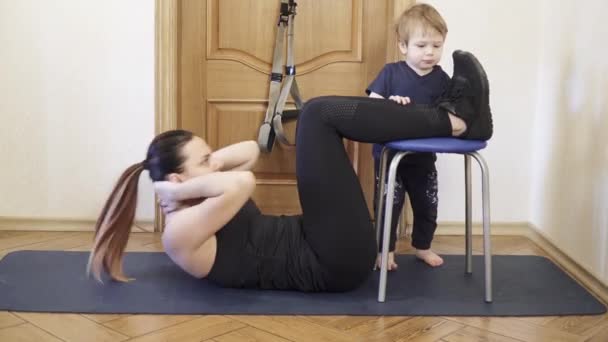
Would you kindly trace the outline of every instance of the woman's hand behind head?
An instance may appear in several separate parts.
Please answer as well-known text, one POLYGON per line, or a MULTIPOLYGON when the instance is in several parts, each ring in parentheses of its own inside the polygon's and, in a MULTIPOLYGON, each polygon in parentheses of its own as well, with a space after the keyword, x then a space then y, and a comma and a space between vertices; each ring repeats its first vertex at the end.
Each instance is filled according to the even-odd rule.
POLYGON ((158 196, 159 204, 165 214, 171 213, 176 210, 179 206, 179 201, 177 198, 177 190, 179 183, 168 181, 159 181, 154 183, 154 189, 157 196, 158 196))

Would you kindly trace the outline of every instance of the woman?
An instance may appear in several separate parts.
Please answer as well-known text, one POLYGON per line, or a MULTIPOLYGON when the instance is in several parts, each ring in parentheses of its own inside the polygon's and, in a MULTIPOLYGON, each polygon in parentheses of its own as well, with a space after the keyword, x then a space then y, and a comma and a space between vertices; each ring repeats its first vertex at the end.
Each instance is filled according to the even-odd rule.
POLYGON ((222 286, 311 291, 345 291, 358 287, 372 271, 377 251, 373 227, 359 182, 345 151, 342 138, 363 142, 378 143, 401 139, 443 136, 459 136, 470 139, 489 139, 493 132, 488 98, 488 82, 482 67, 473 55, 458 50, 454 55, 454 75, 448 92, 437 107, 409 105, 403 106, 391 101, 358 97, 323 97, 310 100, 304 107, 299 117, 296 138, 296 171, 299 195, 303 214, 298 216, 270 216, 261 214, 250 198, 256 184, 252 170, 259 153, 256 142, 245 142, 229 146, 214 152, 202 139, 182 130, 170 131, 159 135, 151 143, 145 160, 132 166, 124 172, 104 207, 96 226, 96 238, 87 269, 98 281, 103 269, 115 280, 128 281, 122 271, 122 258, 134 217, 138 178, 144 169, 149 171, 166 216, 166 226, 162 239, 165 250, 169 257, 185 271, 195 277, 206 278, 222 286))

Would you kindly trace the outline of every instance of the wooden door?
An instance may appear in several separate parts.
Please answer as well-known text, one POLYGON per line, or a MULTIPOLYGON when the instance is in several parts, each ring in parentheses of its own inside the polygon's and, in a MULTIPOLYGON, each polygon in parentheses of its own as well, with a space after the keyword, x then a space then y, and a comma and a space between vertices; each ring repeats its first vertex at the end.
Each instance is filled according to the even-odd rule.
MULTIPOLYGON (((178 66, 177 127, 192 130, 208 141, 214 149, 242 140, 257 140, 257 133, 266 111, 268 88, 280 0, 183 0, 178 3, 178 66)), ((322 95, 364 95, 364 89, 387 61, 394 59, 394 38, 391 34, 393 18, 412 1, 362 0, 299 0, 295 20, 295 58, 297 69, 297 80, 303 100, 322 95)), ((295 179, 295 149, 277 143, 271 153, 262 155, 254 171, 258 180, 254 200, 266 214, 291 214, 300 212, 295 179)), ((373 192, 373 168, 370 145, 345 141, 346 145, 367 197, 370 209, 373 192)), ((295 123, 289 123, 287 127, 288 137, 294 137, 295 123)))

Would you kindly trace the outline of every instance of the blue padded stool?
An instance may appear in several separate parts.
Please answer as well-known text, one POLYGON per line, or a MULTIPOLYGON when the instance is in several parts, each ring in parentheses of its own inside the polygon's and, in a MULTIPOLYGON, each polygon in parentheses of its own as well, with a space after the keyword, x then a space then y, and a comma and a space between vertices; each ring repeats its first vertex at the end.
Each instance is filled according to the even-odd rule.
POLYGON ((387 275, 390 231, 397 168, 402 158, 408 154, 419 152, 448 153, 464 155, 465 167, 465 248, 466 252, 465 269, 465 274, 472 274, 472 238, 471 181, 471 157, 475 158, 481 168, 482 180, 483 226, 483 235, 485 274, 485 302, 492 302, 492 278, 491 255, 490 226, 489 181, 489 171, 485 160, 478 152, 487 146, 487 141, 466 140, 455 138, 428 138, 426 139, 413 139, 389 142, 384 145, 380 159, 379 186, 377 199, 376 228, 378 243, 380 238, 381 225, 384 224, 383 245, 381 260, 380 280, 378 296, 378 302, 384 302, 386 298, 387 275), (386 171, 388 155, 390 151, 396 152, 390 164, 388 172, 388 189, 386 189, 386 171), (385 222, 383 224, 379 213, 383 211, 384 200, 383 194, 386 194, 385 222))

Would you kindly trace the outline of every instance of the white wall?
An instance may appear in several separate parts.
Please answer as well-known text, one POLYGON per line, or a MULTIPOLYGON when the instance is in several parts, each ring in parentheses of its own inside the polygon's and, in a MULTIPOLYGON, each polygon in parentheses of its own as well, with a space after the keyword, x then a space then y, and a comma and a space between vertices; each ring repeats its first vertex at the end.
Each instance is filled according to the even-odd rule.
POLYGON ((537 227, 556 245, 585 268, 608 284, 608 58, 608 47, 605 43, 608 32, 608 24, 605 20, 605 15, 608 11, 608 2, 601 0, 576 1, 572 0, 560 1, 560 6, 556 6, 554 1, 542 0, 543 18, 540 43, 542 47, 538 78, 538 101, 535 119, 531 201, 530 221, 537 227))
MULTIPOLYGON (((451 52, 457 49, 467 50, 475 54, 484 66, 490 81, 490 102, 494 117, 494 135, 487 149, 481 152, 490 166, 491 218, 497 222, 529 222, 529 199, 531 160, 530 150, 537 84, 536 80, 540 47, 538 43, 540 4, 537 0, 513 0, 509 1, 487 0, 430 0, 425 2, 434 6, 444 18, 448 26, 448 35, 441 65, 451 76, 453 67, 451 52)), ((463 157, 441 155, 438 162, 439 184, 439 221, 460 221, 464 219, 463 157)), ((473 172, 474 221, 481 222, 481 198, 478 172, 473 172)), ((472 170, 477 171, 477 164, 473 161, 472 170)))
MULTIPOLYGON (((144 159, 146 145, 154 134, 154 2, 149 0, 108 0, 104 1, 58 0, 51 1, 31 0, 0 0, 0 172, 0 216, 20 217, 92 219, 96 217, 120 172, 130 164, 144 159)), ((149 182, 143 181, 137 218, 153 219, 153 193, 149 182)))
MULTIPOLYGON (((608 133, 608 48, 604 42, 608 34, 608 25, 604 17, 608 10, 608 2, 601 0, 574 1, 522 0, 503 1, 471 0, 429 0, 447 20, 449 31, 443 65, 450 71, 452 65, 448 52, 459 48, 472 51, 480 58, 490 76, 491 100, 495 123, 495 135, 484 153, 491 167, 492 220, 496 222, 521 221, 531 222, 549 240, 608 286, 608 133)), ((440 163, 440 220, 462 220, 460 159, 443 157, 440 163)))

